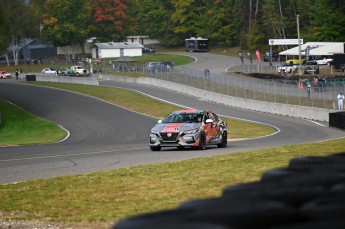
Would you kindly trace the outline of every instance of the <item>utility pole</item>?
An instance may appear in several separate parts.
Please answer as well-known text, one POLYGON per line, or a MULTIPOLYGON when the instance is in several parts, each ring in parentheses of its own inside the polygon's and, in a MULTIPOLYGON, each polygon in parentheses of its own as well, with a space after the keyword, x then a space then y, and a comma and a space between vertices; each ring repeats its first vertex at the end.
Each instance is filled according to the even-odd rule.
POLYGON ((301 61, 302 63, 301 56, 301 47, 300 36, 299 21, 299 15, 297 15, 297 29, 298 39, 299 55, 299 64, 298 73, 300 77, 302 74, 301 69, 302 65, 301 61))

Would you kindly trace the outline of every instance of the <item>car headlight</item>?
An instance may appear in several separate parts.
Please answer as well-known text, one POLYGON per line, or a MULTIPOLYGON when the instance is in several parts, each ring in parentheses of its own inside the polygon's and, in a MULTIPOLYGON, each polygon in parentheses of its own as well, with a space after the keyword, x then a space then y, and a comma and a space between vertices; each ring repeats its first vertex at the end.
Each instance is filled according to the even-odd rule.
POLYGON ((151 134, 157 135, 155 134, 159 133, 154 129, 151 129, 151 134))
POLYGON ((198 132, 199 130, 197 127, 196 129, 193 129, 185 131, 184 130, 184 134, 194 134, 198 132))

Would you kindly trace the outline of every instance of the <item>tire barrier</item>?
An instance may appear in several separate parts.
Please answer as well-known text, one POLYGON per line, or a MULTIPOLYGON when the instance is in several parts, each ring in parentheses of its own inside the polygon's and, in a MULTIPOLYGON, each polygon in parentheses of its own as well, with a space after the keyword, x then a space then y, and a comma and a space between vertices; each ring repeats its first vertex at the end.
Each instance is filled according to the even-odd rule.
POLYGON ((329 125, 336 128, 345 129, 345 112, 339 111, 341 112, 337 112, 331 113, 329 115, 329 125))
POLYGON ((26 75, 26 81, 36 81, 36 75, 26 75))
POLYGON ((286 168, 273 169, 263 173, 259 181, 244 183, 225 187, 220 197, 187 201, 182 203, 175 209, 139 215, 123 219, 113 226, 113 229, 180 228, 220 229, 224 228, 231 229, 314 229, 329 228, 336 229, 345 228, 345 152, 323 157, 319 156, 293 158, 286 168))

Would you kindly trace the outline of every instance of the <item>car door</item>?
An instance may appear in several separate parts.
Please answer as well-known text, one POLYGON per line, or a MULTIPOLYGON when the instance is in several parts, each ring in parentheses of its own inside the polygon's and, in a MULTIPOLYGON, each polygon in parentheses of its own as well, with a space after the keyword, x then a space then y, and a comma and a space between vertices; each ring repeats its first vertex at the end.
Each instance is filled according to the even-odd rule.
POLYGON ((205 115, 205 130, 206 142, 209 143, 214 137, 216 133, 216 123, 215 125, 213 114, 210 112, 206 112, 205 115), (210 119, 214 122, 210 123, 206 123, 207 118, 208 119, 210 119))
POLYGON ((221 121, 218 116, 219 115, 217 115, 214 113, 212 113, 214 122, 214 129, 215 133, 214 134, 214 138, 217 138, 218 139, 222 133, 221 132, 221 121))

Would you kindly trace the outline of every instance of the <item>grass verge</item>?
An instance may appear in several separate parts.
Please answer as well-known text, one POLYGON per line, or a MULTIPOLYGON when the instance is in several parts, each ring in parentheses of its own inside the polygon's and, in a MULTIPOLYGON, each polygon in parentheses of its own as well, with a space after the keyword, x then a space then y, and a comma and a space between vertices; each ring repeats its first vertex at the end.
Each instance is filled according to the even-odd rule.
POLYGON ((184 201, 201 198, 219 196, 223 188, 229 185, 258 180, 261 174, 269 169, 286 166, 291 158, 300 156, 315 155, 324 155, 343 151, 345 147, 345 139, 339 139, 326 142, 268 148, 247 152, 201 158, 176 162, 126 168, 75 176, 68 176, 49 179, 28 181, 18 184, 0 185, 0 210, 2 218, 11 219, 52 221, 57 222, 72 223, 76 229, 81 223, 84 227, 89 224, 93 227, 104 225, 108 228, 115 222, 125 217, 160 210, 174 208, 184 201))
POLYGON ((41 144, 55 142, 63 139, 68 134, 65 130, 55 124, 48 121, 35 116, 25 111, 20 108, 0 99, 1 122, 0 125, 0 146, 13 145, 18 145, 41 144))

